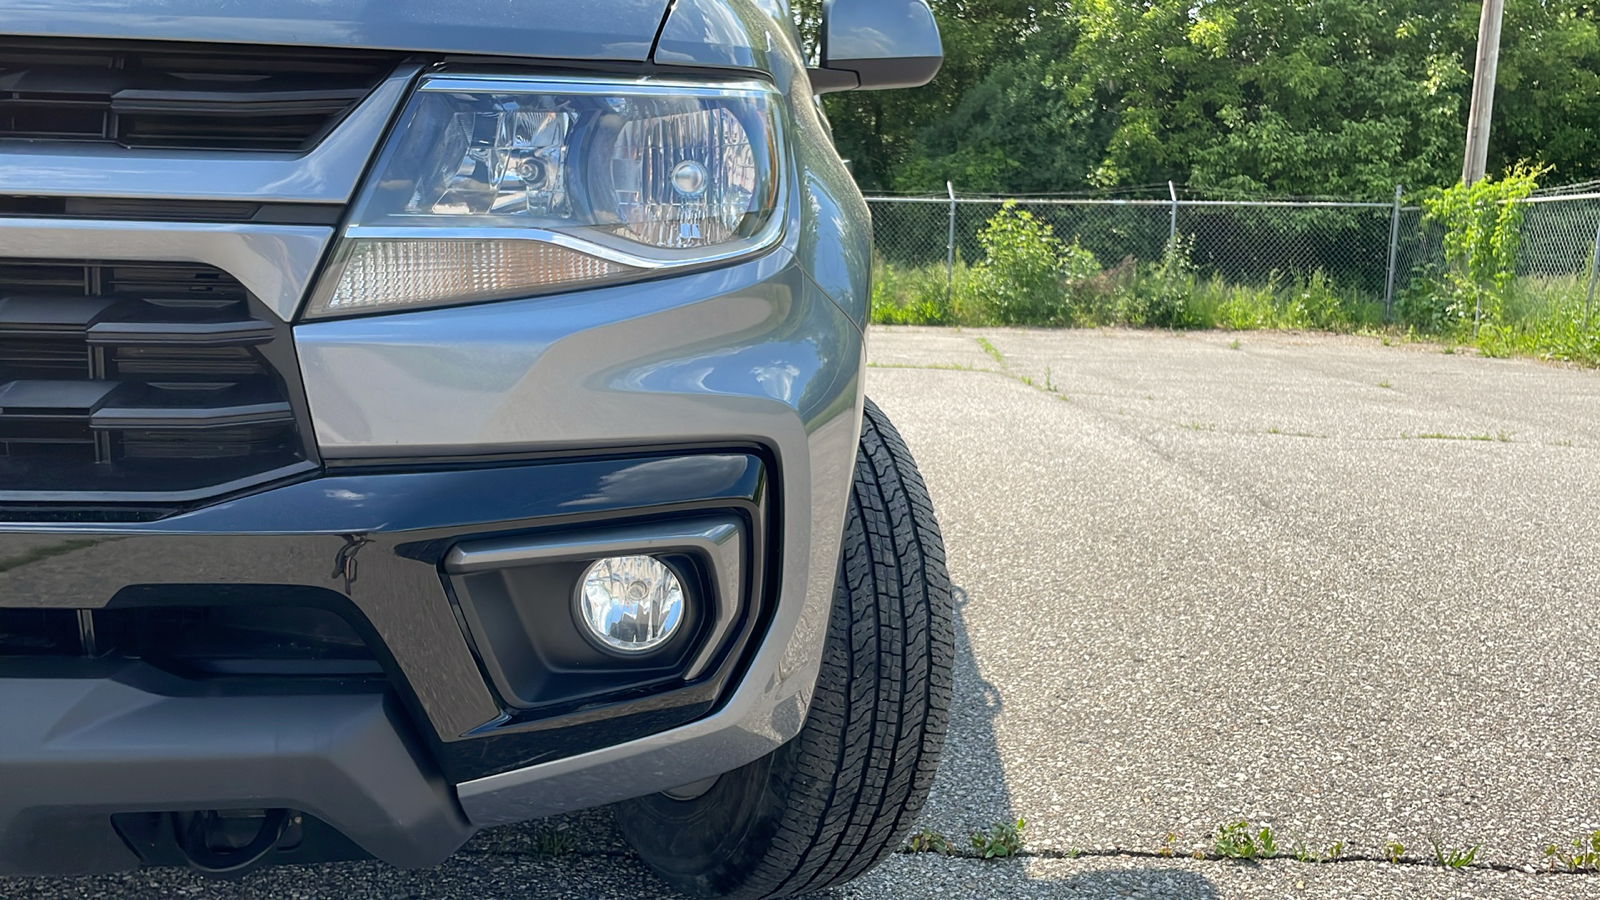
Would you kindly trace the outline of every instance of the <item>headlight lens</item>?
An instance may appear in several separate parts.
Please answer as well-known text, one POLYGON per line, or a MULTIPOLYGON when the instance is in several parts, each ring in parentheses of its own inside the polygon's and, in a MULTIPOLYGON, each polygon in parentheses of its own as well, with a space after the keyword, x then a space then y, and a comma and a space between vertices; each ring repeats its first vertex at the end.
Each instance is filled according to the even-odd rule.
POLYGON ((474 78, 439 76, 425 81, 412 99, 355 207, 350 226, 306 313, 315 317, 523 296, 548 290, 635 278, 658 271, 727 259, 771 245, 781 232, 781 139, 774 89, 761 83, 711 84, 641 80, 474 78))

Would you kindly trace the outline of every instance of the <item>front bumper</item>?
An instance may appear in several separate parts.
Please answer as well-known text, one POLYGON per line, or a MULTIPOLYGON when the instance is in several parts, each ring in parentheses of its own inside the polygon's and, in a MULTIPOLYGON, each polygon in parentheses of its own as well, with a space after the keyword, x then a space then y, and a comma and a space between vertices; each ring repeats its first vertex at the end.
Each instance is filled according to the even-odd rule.
POLYGON ((308 153, 180 151, 18 140, 0 148, 0 193, 132 204, 81 216, 0 217, 0 249, 11 260, 204 264, 249 292, 252 314, 288 332, 271 362, 290 387, 310 476, 268 489, 231 482, 181 500, 199 508, 91 520, 59 498, 25 497, 47 516, 0 503, 0 608, 96 611, 155 597, 191 603, 307 597, 361 621, 388 674, 380 687, 271 702, 210 687, 206 703, 141 670, 86 658, 54 670, 0 668, 0 871, 100 871, 128 866, 128 855, 95 851, 113 813, 283 804, 325 818, 368 852, 398 865, 428 865, 474 827, 607 803, 702 780, 762 756, 799 732, 818 673, 860 424, 870 230, 866 210, 812 108, 802 62, 787 45, 761 55, 790 104, 796 180, 784 243, 757 257, 669 278, 529 299, 340 320, 302 321, 298 312, 336 235, 327 215, 348 203, 421 63, 402 65, 308 153), (724 513, 742 513, 764 546, 759 625, 706 683, 715 689, 633 715, 532 719, 501 695, 469 636, 471 621, 450 598, 439 561, 456 542, 646 523, 654 516, 724 513), (372 779, 344 767, 341 748, 383 745, 396 767, 404 749, 416 771, 396 781, 400 806, 372 779), (170 201, 260 206, 247 221, 166 221, 170 201), (151 792, 114 781, 124 762, 129 773, 207 772, 192 791, 151 792), (315 743, 313 735, 387 733, 377 744, 315 743), (238 786, 220 783, 218 767, 239 772, 238 786), (23 702, 28 690, 54 699, 44 707, 23 702), (207 724, 234 723, 229 744, 207 724))
POLYGON ((290 696, 199 694, 173 677, 137 663, 99 663, 86 673, 82 667, 36 666, 28 673, 13 670, 0 680, 0 707, 8 712, 0 748, 0 874, 96 873, 130 869, 142 861, 112 822, 117 814, 266 807, 292 808, 316 816, 371 856, 411 867, 441 862, 473 833, 447 786, 411 738, 404 712, 382 693, 290 696))
MULTIPOLYGON (((46 673, 39 695, 73 699, 71 711, 0 702, 0 783, 32 783, 0 806, 0 871, 105 871, 130 865, 130 856, 112 852, 108 816, 116 812, 281 806, 312 812, 372 855, 402 866, 432 865, 479 827, 595 806, 703 780, 757 759, 799 733, 818 671, 859 424, 863 342, 854 324, 782 252, 729 269, 674 281, 682 291, 662 300, 663 284, 619 287, 615 305, 595 290, 581 303, 543 300, 536 316, 514 303, 320 324, 296 330, 326 473, 152 521, 0 525, 0 607, 94 610, 171 594, 187 602, 288 590, 361 620, 385 659, 388 689, 274 706, 267 721, 224 740, 212 725, 243 714, 222 703, 177 702, 150 685, 124 691, 127 671, 46 673), (528 718, 500 697, 444 584, 443 557, 460 540, 551 533, 730 509, 744 516, 761 544, 760 618, 747 643, 701 683, 625 711, 582 709, 557 718, 528 718), (340 767, 350 747, 307 744, 306 734, 380 734, 389 760, 415 760, 398 799, 340 767), (141 789, 112 790, 116 771, 178 772, 209 758, 212 772, 255 772, 234 790, 220 777, 166 797, 141 789), (37 854, 37 841, 96 833, 103 852, 37 854), (41 769, 67 737, 76 753, 99 760, 95 776, 74 780, 70 753, 41 769), (145 759, 129 747, 129 727, 151 738, 145 759)), ((0 690, 42 677, 33 672, 0 672, 0 690)), ((273 705, 257 697, 237 710, 273 705)))

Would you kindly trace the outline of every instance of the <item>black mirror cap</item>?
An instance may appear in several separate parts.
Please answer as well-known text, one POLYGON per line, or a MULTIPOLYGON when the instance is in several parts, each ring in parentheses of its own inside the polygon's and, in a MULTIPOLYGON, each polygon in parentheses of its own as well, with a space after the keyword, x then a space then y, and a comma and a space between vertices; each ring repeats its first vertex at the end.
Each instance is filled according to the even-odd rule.
POLYGON ((844 90, 874 90, 919 87, 931 81, 942 64, 943 52, 937 24, 926 0, 829 0, 824 4, 821 44, 821 67, 810 71, 813 88, 817 93, 844 90))

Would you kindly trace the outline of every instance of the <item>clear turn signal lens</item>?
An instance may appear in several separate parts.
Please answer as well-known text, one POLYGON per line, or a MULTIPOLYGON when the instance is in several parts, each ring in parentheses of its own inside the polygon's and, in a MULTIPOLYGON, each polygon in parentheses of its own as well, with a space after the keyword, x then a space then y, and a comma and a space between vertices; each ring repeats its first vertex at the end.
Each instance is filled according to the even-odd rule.
POLYGON ((332 290, 315 296, 307 313, 314 317, 350 314, 372 310, 428 306, 521 296, 537 292, 552 284, 581 285, 627 277, 639 270, 553 244, 527 240, 408 238, 346 241, 334 268, 340 274, 332 290))

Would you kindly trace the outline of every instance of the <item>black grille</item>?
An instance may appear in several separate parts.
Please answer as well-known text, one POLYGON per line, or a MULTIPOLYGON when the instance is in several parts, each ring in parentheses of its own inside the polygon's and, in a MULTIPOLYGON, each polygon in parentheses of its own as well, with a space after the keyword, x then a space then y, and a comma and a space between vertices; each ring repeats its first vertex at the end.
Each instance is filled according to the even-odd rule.
POLYGON ((186 494, 307 465, 295 399, 298 393, 287 326, 270 318, 239 282, 214 267, 196 264, 0 262, 0 500, 25 500, 42 492, 135 493, 140 500, 164 494, 186 494))
POLYGON ((36 42, 26 44, 0 43, 0 138, 114 142, 131 148, 181 148, 298 151, 310 147, 380 82, 399 61, 393 54, 297 50, 291 53, 250 48, 204 49, 36 42))
POLYGON ((339 614, 322 609, 296 606, 239 604, 211 606, 149 607, 92 610, 0 608, 0 660, 35 657, 109 657, 141 660, 184 677, 301 677, 382 678, 383 668, 359 631, 339 614))

